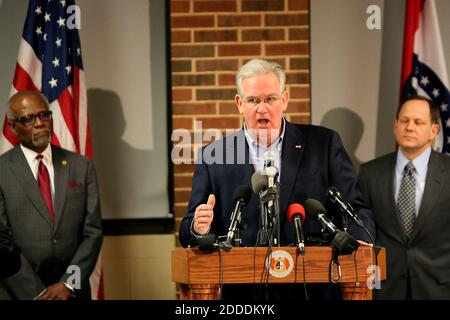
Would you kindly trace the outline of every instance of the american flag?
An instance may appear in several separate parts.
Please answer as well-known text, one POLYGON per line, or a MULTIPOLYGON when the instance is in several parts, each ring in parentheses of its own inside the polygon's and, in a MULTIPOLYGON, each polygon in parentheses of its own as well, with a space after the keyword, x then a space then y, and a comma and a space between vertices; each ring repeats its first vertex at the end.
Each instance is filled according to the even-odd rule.
MULTIPOLYGON (((83 154, 92 159, 92 152, 91 137, 88 116, 85 81, 78 28, 77 8, 73 0, 30 0, 15 70, 11 95, 20 90, 30 90, 39 91, 45 95, 50 104, 50 108, 53 112, 54 124, 54 133, 51 140, 52 144, 83 154)), ((100 257, 90 279, 93 299, 103 299, 103 292, 101 260, 100 257)), ((9 129, 5 115, 3 130, 3 134, 0 140, 0 153, 7 151, 19 142, 9 129)))
POLYGON ((448 77, 437 14, 434 0, 407 0, 406 7, 404 36, 402 74, 401 77, 402 98, 411 95, 417 94, 425 96, 431 99, 440 107, 441 121, 441 130, 435 142, 434 149, 450 155, 450 111, 449 107, 450 99, 448 77))

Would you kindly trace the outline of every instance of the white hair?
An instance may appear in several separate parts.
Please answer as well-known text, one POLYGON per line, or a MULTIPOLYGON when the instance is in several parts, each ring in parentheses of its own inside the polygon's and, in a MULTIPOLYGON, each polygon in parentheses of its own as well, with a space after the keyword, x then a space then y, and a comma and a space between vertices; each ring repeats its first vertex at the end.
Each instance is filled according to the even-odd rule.
POLYGON ((246 79, 255 76, 272 72, 276 75, 280 83, 280 92, 284 92, 285 88, 286 77, 284 72, 279 64, 274 62, 270 62, 262 59, 252 59, 242 66, 238 72, 236 76, 236 83, 238 95, 242 97, 243 92, 242 87, 242 82, 246 79))

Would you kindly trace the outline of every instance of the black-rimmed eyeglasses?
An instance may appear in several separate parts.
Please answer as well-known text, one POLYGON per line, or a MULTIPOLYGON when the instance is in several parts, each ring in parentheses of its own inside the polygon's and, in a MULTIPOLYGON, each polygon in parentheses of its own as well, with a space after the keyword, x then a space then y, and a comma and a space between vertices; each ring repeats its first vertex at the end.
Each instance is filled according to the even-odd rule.
POLYGON ((26 126, 31 125, 35 123, 37 116, 42 121, 47 121, 52 119, 52 111, 48 110, 49 111, 42 111, 36 114, 32 114, 16 118, 11 121, 16 122, 26 126))

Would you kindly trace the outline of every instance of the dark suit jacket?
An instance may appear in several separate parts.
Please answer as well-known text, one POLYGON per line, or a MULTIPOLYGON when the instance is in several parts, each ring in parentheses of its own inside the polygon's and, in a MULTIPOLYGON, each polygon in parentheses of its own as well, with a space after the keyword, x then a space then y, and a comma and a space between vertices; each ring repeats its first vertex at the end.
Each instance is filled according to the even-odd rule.
POLYGON ((411 299, 450 299, 450 193, 449 189, 450 179, 450 158, 439 153, 433 151, 430 157, 422 202, 411 239, 407 242, 399 218, 394 197, 394 175, 396 160, 396 153, 392 153, 364 164, 360 169, 360 181, 363 197, 372 209, 377 229, 376 241, 378 245, 386 248, 387 254, 387 280, 381 282, 381 289, 376 292, 376 299, 406 299, 408 271, 410 276, 411 294, 411 299))
POLYGON ((76 273, 66 273, 67 267, 71 265, 79 266, 81 287, 77 292, 78 298, 90 298, 89 278, 95 266, 102 242, 102 234, 99 196, 95 171, 90 160, 78 154, 52 146, 52 152, 55 180, 55 191, 54 200, 55 222, 51 221, 49 213, 32 172, 21 149, 17 146, 0 157, 0 221, 9 227, 14 241, 21 251, 22 266, 19 272, 0 283, 0 299, 32 299, 48 285, 60 281, 70 283, 74 279, 70 276, 76 273))
MULTIPOLYGON (((307 125, 295 125, 286 121, 286 130, 283 141, 281 162, 280 199, 281 245, 288 245, 294 243, 295 238, 293 228, 286 216, 287 207, 294 202, 302 203, 309 198, 317 199, 325 205, 331 217, 335 212, 334 207, 326 200, 326 191, 329 186, 336 186, 341 190, 343 197, 349 200, 357 211, 371 233, 374 234, 374 225, 370 212, 362 201, 357 184, 357 178, 350 160, 337 133, 333 131, 322 127, 307 125)), ((211 231, 216 235, 226 235, 229 226, 231 213, 233 209, 233 192, 236 187, 242 184, 251 186, 251 178, 255 168, 249 161, 249 153, 243 129, 236 133, 213 143, 204 148, 201 163, 197 164, 193 179, 191 196, 187 211, 181 224, 179 233, 181 244, 185 247, 196 244, 196 239, 190 235, 190 226, 194 215, 195 209, 199 204, 206 203, 209 194, 213 193, 216 197, 216 201, 211 231), (223 162, 207 164, 211 154, 223 162), (244 164, 223 164, 225 160, 234 159, 244 164)), ((243 245, 254 246, 259 228, 259 197, 254 193, 251 201, 242 211, 243 218, 247 224, 247 228, 241 233, 243 245)), ((307 219, 304 225, 304 231, 306 235, 320 233, 321 226, 318 222, 307 219)), ((349 232, 359 239, 370 241, 365 233, 355 224, 350 223, 349 232)))
POLYGON ((9 233, 9 231, 0 221, 0 280, 10 276, 18 271, 20 267, 20 254, 16 247, 13 245, 12 240, 9 233))

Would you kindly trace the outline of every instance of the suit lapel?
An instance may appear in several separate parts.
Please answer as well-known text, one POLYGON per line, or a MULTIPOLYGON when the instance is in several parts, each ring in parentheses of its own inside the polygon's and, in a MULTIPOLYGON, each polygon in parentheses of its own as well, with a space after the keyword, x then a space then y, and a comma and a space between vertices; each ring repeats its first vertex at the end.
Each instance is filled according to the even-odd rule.
POLYGON ((423 225, 426 221, 433 208, 440 193, 444 188, 445 184, 445 180, 448 179, 447 175, 440 159, 436 153, 432 151, 429 162, 427 172, 425 187, 418 216, 415 222, 413 234, 411 236, 411 240, 419 232, 423 225))
POLYGON ((383 201, 385 210, 379 213, 383 216, 380 220, 384 226, 392 226, 394 230, 391 231, 391 236, 397 237, 399 241, 403 242, 407 240, 406 239, 404 232, 397 209, 395 196, 394 179, 395 175, 396 157, 397 157, 395 151, 387 161, 386 165, 381 169, 379 173, 374 173, 379 175, 377 180, 378 188, 378 194, 382 195, 387 194, 387 198, 381 197, 381 201, 383 201), (386 189, 388 191, 386 194, 386 189))
POLYGON ((18 145, 11 154, 10 160, 11 162, 13 172, 31 203, 37 210, 43 219, 51 226, 53 226, 50 216, 49 212, 41 194, 39 187, 35 178, 32 173, 25 156, 18 145))
POLYGON ((285 132, 282 150, 281 165, 280 194, 280 207, 281 223, 284 220, 288 202, 291 197, 292 192, 297 176, 298 171, 300 167, 303 151, 305 147, 304 139, 300 130, 294 125, 286 121, 286 132, 285 132))
POLYGON ((61 220, 64 204, 66 196, 69 179, 69 173, 70 163, 66 159, 62 150, 58 148, 52 147, 53 161, 55 180, 54 208, 55 208, 55 230, 56 230, 61 220))
MULTIPOLYGON (((251 186, 251 178, 255 171, 254 166, 251 160, 249 152, 249 148, 245 137, 244 130, 242 129, 228 139, 227 140, 227 154, 229 153, 233 155, 232 160, 239 165, 237 166, 231 166, 236 170, 236 174, 239 178, 241 184, 243 184, 251 186)), ((227 157, 228 160, 231 160, 231 157, 227 157)))

